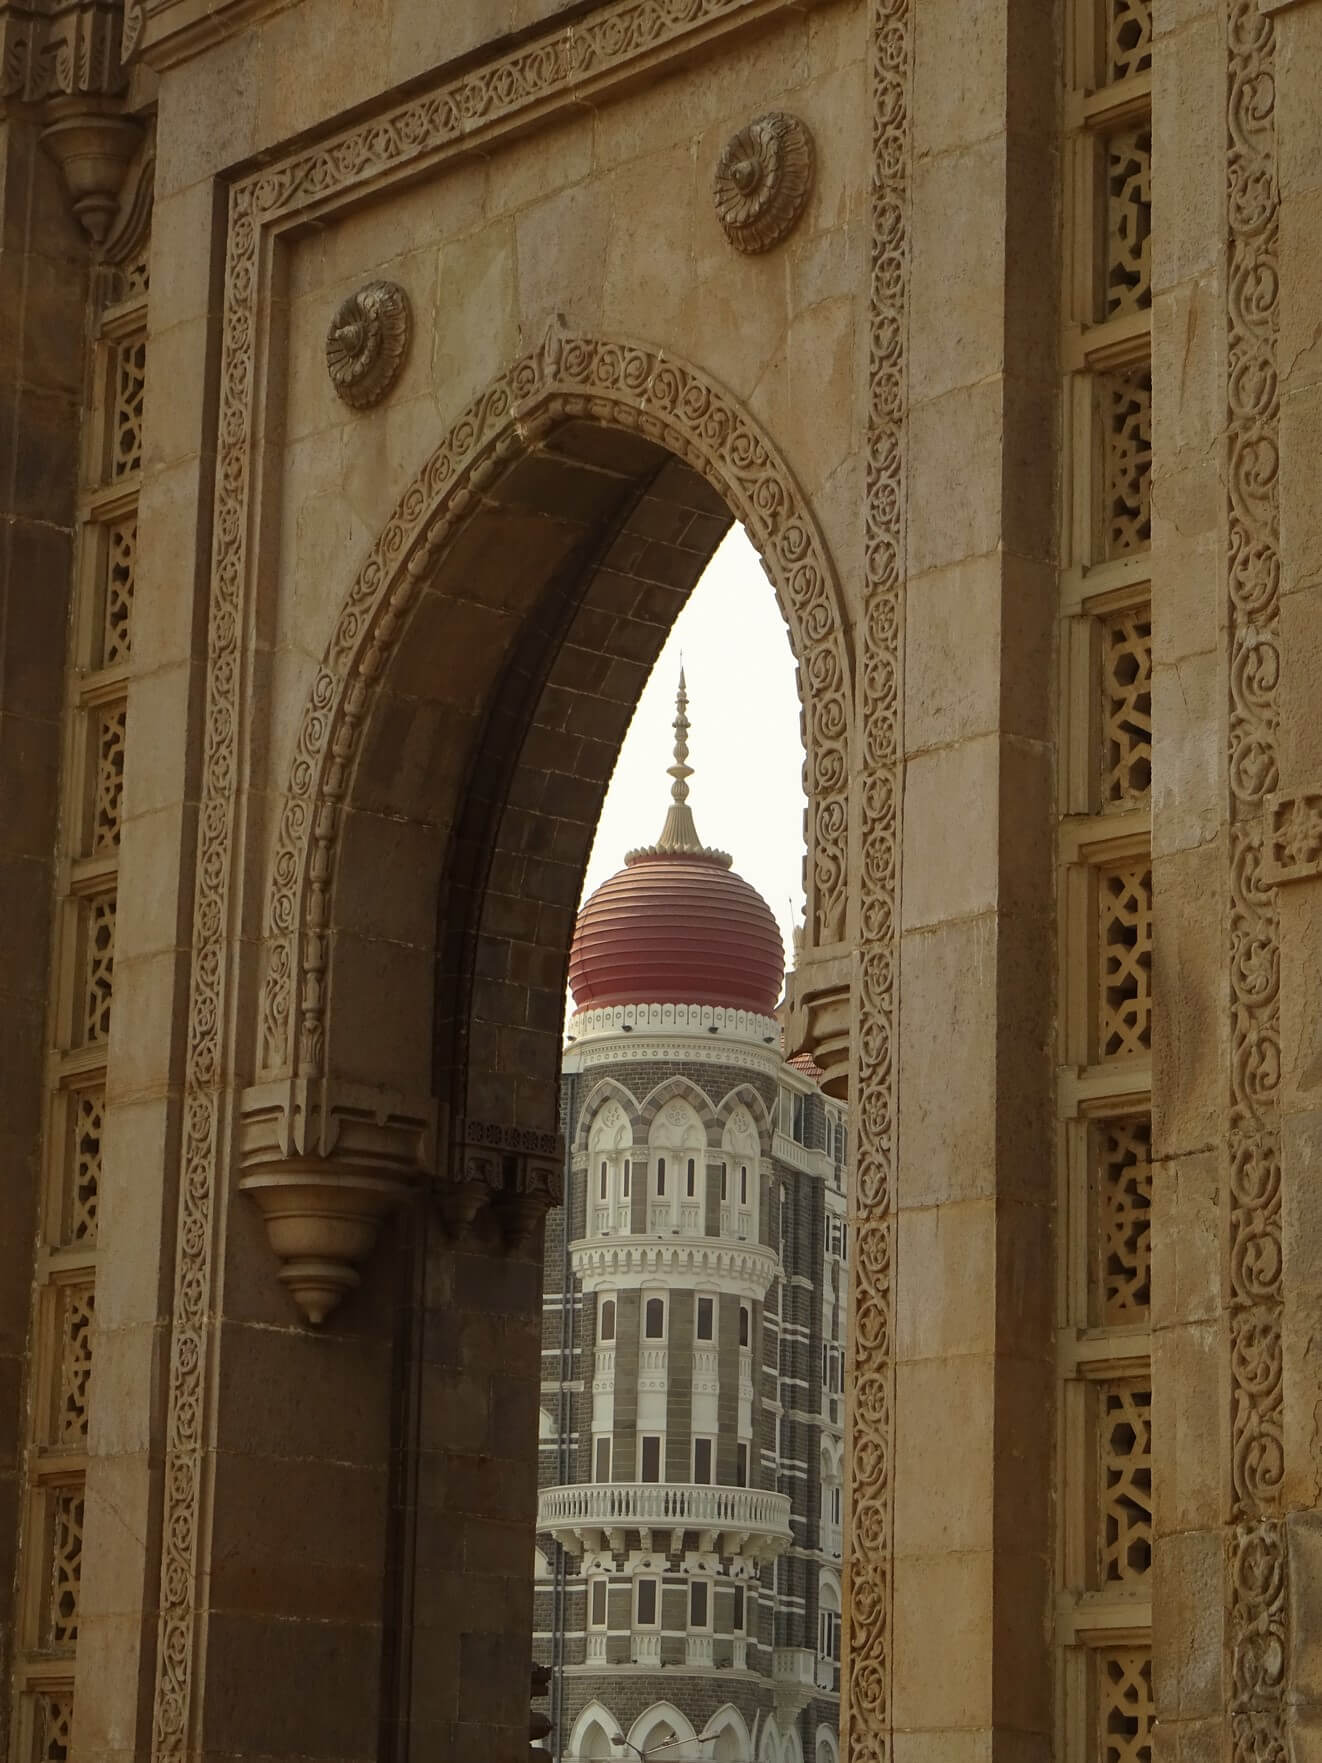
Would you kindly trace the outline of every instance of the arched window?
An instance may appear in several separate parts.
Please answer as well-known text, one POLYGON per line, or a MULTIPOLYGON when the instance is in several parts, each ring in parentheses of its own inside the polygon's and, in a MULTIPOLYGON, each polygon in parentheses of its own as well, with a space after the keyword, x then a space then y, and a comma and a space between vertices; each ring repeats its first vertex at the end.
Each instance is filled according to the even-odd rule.
POLYGON ((747 1305, 741 1304, 739 1312, 739 1346, 744 1347, 750 1346, 750 1311, 747 1305))
POLYGON ((664 1157, 659 1157, 657 1161, 656 1180, 656 1192, 659 1197, 664 1196, 666 1191, 666 1161, 664 1157))
POLYGON ((599 1301, 599 1315, 598 1338, 602 1343, 615 1340, 616 1320, 616 1303, 614 1297, 602 1297, 599 1301))
POLYGON ((663 1339, 665 1334, 665 1300, 660 1297, 651 1297, 646 1300, 644 1336, 648 1339, 657 1340, 663 1339))
POLYGON ((687 1160, 686 1181, 686 1197, 693 1198, 696 1194, 696 1159, 691 1157, 687 1160))

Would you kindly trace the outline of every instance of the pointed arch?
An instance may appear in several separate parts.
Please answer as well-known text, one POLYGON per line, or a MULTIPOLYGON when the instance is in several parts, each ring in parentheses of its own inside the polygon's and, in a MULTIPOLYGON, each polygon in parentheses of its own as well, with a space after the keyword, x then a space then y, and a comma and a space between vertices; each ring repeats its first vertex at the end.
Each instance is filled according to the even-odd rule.
POLYGON ((695 1080, 681 1074, 677 1074, 656 1085, 644 1098, 639 1108, 639 1122, 644 1138, 649 1138, 654 1120, 667 1103, 676 1099, 688 1102, 696 1111, 707 1133, 709 1144, 719 1140, 719 1124, 717 1108, 709 1095, 695 1080), (712 1139, 713 1130, 717 1136, 716 1141, 712 1139))
POLYGON ((810 804, 809 923, 814 944, 838 942, 846 936, 850 747, 853 719, 853 656, 841 595, 820 533, 788 466, 768 438, 717 384, 696 368, 642 345, 567 335, 554 327, 540 345, 473 402, 408 487, 349 591, 302 712, 268 882, 258 1059, 261 1077, 319 1078, 325 1071, 327 1009, 343 814, 365 725, 423 586, 479 500, 511 462, 532 450, 560 424, 578 418, 639 435, 664 447, 699 473, 743 524, 757 548, 789 626, 802 685, 810 804))
POLYGON ((659 1701, 652 1704, 637 1717, 626 1736, 631 1746, 644 1753, 664 1743, 667 1763, 695 1763, 700 1755, 697 1733, 687 1716, 670 1701, 659 1701))
POLYGON ((581 1105, 575 1131, 575 1151, 582 1152, 586 1150, 592 1128, 598 1116, 608 1103, 614 1101, 622 1107, 634 1127, 635 1139, 641 1116, 640 1106, 634 1095, 623 1085, 611 1077, 602 1077, 595 1083, 581 1105))
POLYGON ((584 1128, 586 1148, 590 1151, 595 1147, 604 1145, 617 1152, 630 1149, 638 1140, 637 1107, 618 1084, 619 1095, 601 1094, 590 1112, 585 1110, 584 1128))
POLYGON ((733 1704, 727 1702, 715 1712, 704 1728, 702 1736, 708 1758, 714 1763, 751 1763, 753 1752, 752 1739, 743 1716, 733 1704))
POLYGON ((611 1745, 612 1736, 622 1730, 619 1720, 599 1701, 594 1699, 585 1706, 575 1722, 570 1737, 569 1756, 576 1763, 598 1763, 599 1759, 618 1758, 619 1750, 611 1745))
POLYGON ((735 1109, 742 1106, 747 1109, 757 1130, 760 1146, 760 1154, 769 1157, 772 1153, 772 1140, 774 1128, 774 1104, 767 1103, 757 1089, 750 1083, 738 1083, 719 1102, 717 1110, 722 1122, 726 1122, 735 1109))

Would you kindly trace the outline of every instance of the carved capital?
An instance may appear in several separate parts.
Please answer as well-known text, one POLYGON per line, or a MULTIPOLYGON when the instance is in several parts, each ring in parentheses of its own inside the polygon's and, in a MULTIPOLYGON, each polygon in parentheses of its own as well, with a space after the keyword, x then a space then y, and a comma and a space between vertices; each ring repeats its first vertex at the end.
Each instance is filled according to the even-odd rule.
POLYGON ((114 96, 124 89, 125 81, 120 56, 123 0, 10 0, 0 6, 0 97, 34 104, 58 96, 114 96))
POLYGON ((283 1264, 278 1276, 310 1323, 319 1324, 361 1280, 357 1268, 372 1253, 383 1219, 417 1188, 434 1161, 435 1113, 432 1103, 410 1105, 396 1093, 298 1078, 253 1087, 243 1094, 240 1130, 241 1188, 263 1214, 271 1246, 283 1264))
POLYGON ((521 1246, 532 1236, 551 1207, 560 1203, 563 1196, 563 1141, 556 1135, 461 1118, 456 1124, 451 1180, 441 1192, 441 1213, 453 1235, 472 1227, 486 1213, 496 1222, 502 1239, 511 1247, 521 1246))
POLYGON ((799 954, 796 968, 786 976, 786 1001, 784 1013, 784 1048, 787 1058, 807 1053, 823 1072, 822 1089, 841 1100, 847 1097, 851 1038, 853 958, 848 953, 803 949, 799 954))

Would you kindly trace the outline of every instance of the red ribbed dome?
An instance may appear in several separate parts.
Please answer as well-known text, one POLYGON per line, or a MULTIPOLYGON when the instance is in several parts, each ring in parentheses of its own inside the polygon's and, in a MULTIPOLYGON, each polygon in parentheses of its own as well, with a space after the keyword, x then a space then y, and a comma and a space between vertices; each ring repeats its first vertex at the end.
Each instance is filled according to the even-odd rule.
POLYGON ((626 855, 626 867, 604 883, 585 904, 579 916, 570 958, 569 982, 578 1010, 632 1003, 696 1004, 772 1014, 778 1001, 784 968, 782 939, 773 913, 754 888, 731 870, 729 856, 701 845, 688 803, 687 693, 681 668, 676 705, 672 798, 658 843, 626 855))
POLYGON ((770 1016, 778 1001, 785 967, 780 931, 768 905, 750 884, 727 867, 728 859, 704 852, 655 850, 631 855, 626 867, 604 883, 588 900, 579 916, 569 965, 569 981, 577 1009, 619 1004, 668 1002, 735 1008, 770 1016))

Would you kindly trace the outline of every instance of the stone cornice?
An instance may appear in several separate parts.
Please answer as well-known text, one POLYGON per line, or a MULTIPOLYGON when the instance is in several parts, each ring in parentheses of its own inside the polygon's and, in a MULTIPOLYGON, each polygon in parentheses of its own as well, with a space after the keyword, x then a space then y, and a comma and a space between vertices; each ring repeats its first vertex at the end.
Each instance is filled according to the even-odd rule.
MULTIPOLYGON (((539 60, 560 63, 571 78, 595 73, 593 47, 597 36, 628 49, 662 47, 672 38, 693 35, 730 15, 811 10, 825 0, 614 0, 602 0, 597 7, 567 23, 550 20, 544 29, 495 38, 449 66, 478 60, 483 70, 514 59, 530 47, 539 60)), ((124 0, 123 56, 126 62, 135 52, 156 69, 168 68, 189 60, 253 24, 287 9, 297 0, 124 0)))
POLYGON ((571 1264, 585 1291, 629 1289, 655 1283, 703 1284, 761 1302, 779 1270, 779 1259, 773 1250, 762 1244, 726 1238, 659 1238, 641 1236, 579 1239, 571 1245, 571 1264))
POLYGON ((123 51, 126 62, 135 52, 156 68, 173 66, 230 37, 246 26, 288 8, 296 0, 125 0, 123 51))

